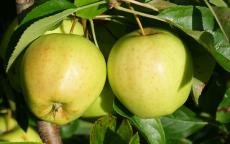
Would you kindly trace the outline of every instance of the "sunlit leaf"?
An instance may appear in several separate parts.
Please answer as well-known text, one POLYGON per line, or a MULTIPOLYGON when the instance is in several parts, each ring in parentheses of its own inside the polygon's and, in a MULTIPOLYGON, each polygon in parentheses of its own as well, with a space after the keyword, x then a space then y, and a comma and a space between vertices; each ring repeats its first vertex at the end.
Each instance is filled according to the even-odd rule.
POLYGON ((27 14, 20 24, 21 24, 21 25, 26 23, 37 18, 43 17, 53 13, 56 12, 71 8, 75 8, 75 5, 65 0, 50 0, 32 9, 32 11, 27 14))
POLYGON ((106 11, 108 8, 107 4, 105 0, 75 0, 74 3, 77 7, 78 7, 90 4, 97 2, 104 2, 104 4, 95 6, 93 7, 82 10, 81 10, 77 12, 76 13, 77 16, 89 19, 94 17, 106 11))

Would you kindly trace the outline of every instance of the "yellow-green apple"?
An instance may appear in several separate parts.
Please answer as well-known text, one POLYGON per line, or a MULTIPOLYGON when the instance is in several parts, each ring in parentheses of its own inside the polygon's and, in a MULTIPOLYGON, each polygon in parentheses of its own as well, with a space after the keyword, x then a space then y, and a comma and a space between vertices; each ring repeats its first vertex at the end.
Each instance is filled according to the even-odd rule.
POLYGON ((0 141, 15 142, 42 142, 40 137, 39 135, 33 128, 29 127, 28 127, 26 132, 18 126, 17 127, 0 135, 0 141))
POLYGON ((114 93, 126 108, 134 114, 143 118, 152 118, 170 114, 172 113, 185 103, 190 93, 193 73, 192 61, 189 53, 181 39, 168 31, 155 28, 144 28, 146 35, 142 35, 140 30, 128 34, 124 36, 116 42, 111 51, 108 60, 108 74, 109 82, 114 93))
POLYGON ((106 83, 100 95, 93 103, 94 104, 91 104, 83 114, 81 117, 88 118, 98 117, 101 116, 106 115, 110 113, 112 113, 113 109, 113 105, 114 95, 111 89, 109 84, 107 83, 106 83))
POLYGON ((4 116, 0 116, 0 134, 11 130, 17 126, 17 124, 16 120, 12 118, 7 116, 8 115, 2 115, 4 116))
MULTIPOLYGON (((9 81, 11 85, 17 92, 21 92, 21 85, 19 79, 19 73, 20 65, 22 57, 22 55, 20 55, 15 61, 14 63, 8 72, 7 76, 8 76, 9 81)), ((54 30, 50 30, 44 33, 47 34, 58 33, 69 34, 72 27, 73 21, 75 20, 68 18, 67 18, 63 20, 62 21, 54 30)), ((14 31, 17 28, 18 24, 18 23, 15 19, 9 27, 8 31, 7 31, 3 40, 2 45, 5 47, 2 47, 3 49, 1 53, 4 53, 1 55, 4 55, 9 41, 10 41, 10 37, 14 31)), ((75 24, 72 31, 72 34, 74 34, 82 36, 84 35, 83 27, 79 22, 75 22, 75 24)))
POLYGON ((106 65, 104 57, 98 48, 90 41, 84 37, 72 34, 47 34, 49 35, 44 35, 35 40, 26 50, 21 65, 21 81, 26 102, 32 112, 40 119, 58 124, 65 124, 81 116, 86 109, 93 103, 100 94, 104 86, 106 78, 106 65))

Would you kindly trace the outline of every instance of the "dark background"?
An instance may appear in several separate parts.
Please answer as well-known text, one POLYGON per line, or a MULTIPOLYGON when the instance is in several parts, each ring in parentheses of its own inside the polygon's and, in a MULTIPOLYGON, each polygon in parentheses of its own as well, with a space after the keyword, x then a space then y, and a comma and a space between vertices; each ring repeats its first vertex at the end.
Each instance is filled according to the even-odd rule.
POLYGON ((16 9, 15 0, 2 0, 0 4, 0 40, 1 38, 3 33, 7 28, 7 27, 10 23, 16 16, 16 9))

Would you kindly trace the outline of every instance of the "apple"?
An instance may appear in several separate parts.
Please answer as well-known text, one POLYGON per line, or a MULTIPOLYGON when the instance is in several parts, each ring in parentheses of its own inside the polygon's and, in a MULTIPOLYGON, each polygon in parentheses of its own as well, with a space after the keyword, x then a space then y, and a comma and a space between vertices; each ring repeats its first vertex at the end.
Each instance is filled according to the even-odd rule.
POLYGON ((146 35, 142 35, 140 30, 129 33, 118 40, 113 47, 108 58, 108 76, 109 82, 114 93, 121 102, 129 111, 138 116, 144 118, 152 118, 167 115, 172 113, 185 103, 190 93, 192 82, 193 70, 191 57, 189 52, 180 38, 168 31, 157 28, 144 28, 146 35))
MULTIPOLYGON (((14 63, 7 74, 9 81, 11 85, 17 92, 21 92, 21 87, 19 77, 19 73, 20 65, 22 57, 22 55, 20 55, 15 61, 14 63)), ((63 20, 62 21, 54 30, 50 30, 44 33, 45 34, 60 33, 69 34, 72 26, 73 20, 74 19, 67 18, 63 20)), ((1 55, 5 55, 5 51, 7 47, 9 41, 12 34, 16 29, 18 27, 18 23, 15 19, 10 26, 8 30, 7 30, 4 38, 2 44, 3 48, 2 52, 0 51, 3 54, 1 55)), ((82 36, 84 35, 83 26, 78 22, 76 22, 73 30, 72 34, 74 34, 82 36)))
MULTIPOLYGON (((63 20, 59 26, 58 24, 58 27, 53 30, 48 30, 50 31, 45 32, 45 34, 60 33, 66 34, 70 34, 71 29, 74 19, 67 18, 63 20)), ((83 36, 84 34, 83 26, 77 21, 74 26, 72 33, 73 34, 74 34, 78 35, 83 36)))
POLYGON ((23 57, 20 71, 22 87, 26 103, 34 115, 43 120, 61 125, 69 122, 81 116, 86 109, 93 103, 100 94, 104 86, 106 78, 106 65, 104 57, 98 48, 90 41, 84 37, 72 34, 49 34, 41 36, 37 39, 27 48, 23 57))
POLYGON ((27 141, 34 142, 41 142, 40 136, 38 134, 33 128, 29 126, 27 131, 26 132, 21 129, 17 123, 17 121, 12 117, 7 116, 9 115, 1 115, 0 118, 0 141, 17 142, 23 142, 27 141))
POLYGON ((42 142, 42 141, 39 135, 33 128, 29 127, 28 128, 26 132, 22 129, 19 127, 15 127, 17 128, 12 129, 14 130, 8 131, 0 135, 0 141, 15 142, 42 142))
POLYGON ((109 84, 107 83, 106 83, 100 95, 93 103, 94 104, 91 104, 83 114, 81 117, 88 118, 98 117, 109 114, 110 113, 112 113, 113 109, 113 105, 114 95, 111 89, 109 84))
POLYGON ((3 133, 11 130, 17 126, 17 124, 16 120, 12 118, 7 116, 8 115, 1 115, 0 118, 0 134, 2 134, 3 133))

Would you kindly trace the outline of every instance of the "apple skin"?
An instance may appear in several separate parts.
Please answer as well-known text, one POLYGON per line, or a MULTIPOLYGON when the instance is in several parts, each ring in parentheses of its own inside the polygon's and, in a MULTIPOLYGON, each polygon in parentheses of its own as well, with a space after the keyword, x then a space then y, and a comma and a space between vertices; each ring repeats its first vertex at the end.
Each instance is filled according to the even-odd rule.
POLYGON ((91 118, 98 117, 109 114, 110 113, 112 113, 113 109, 113 101, 115 96, 114 95, 109 84, 110 83, 106 83, 100 95, 93 103, 94 104, 91 104, 83 114, 81 117, 86 118, 91 118))
POLYGON ((85 38, 77 35, 69 34, 50 34, 42 36, 33 42, 28 48, 25 53, 22 61, 21 76, 23 91, 26 102, 32 112, 40 119, 62 125, 67 123, 81 116, 86 109, 93 103, 100 94, 104 86, 106 78, 106 65, 104 57, 98 48, 91 42, 85 38))
POLYGON ((190 55, 182 41, 177 37, 171 33, 165 30, 154 28, 145 28, 144 30, 146 34, 144 37, 139 30, 126 35, 116 42, 111 51, 108 60, 108 76, 109 82, 114 93, 124 106, 135 115, 144 118, 152 118, 167 115, 172 113, 185 103, 189 95, 191 89, 193 72, 192 60, 190 55))
MULTIPOLYGON (((7 74, 9 81, 11 85, 17 92, 21 92, 21 87, 19 77, 20 66, 22 57, 22 55, 21 54, 15 61, 7 74)), ((70 32, 71 26, 72 28, 73 19, 67 18, 63 20, 62 21, 58 26, 58 27, 53 30, 50 30, 44 33, 45 35, 47 34, 58 33, 69 34, 70 32)), ((9 27, 9 29, 7 30, 3 40, 1 44, 3 49, 1 50, 0 51, 1 54, 4 55, 9 41, 10 41, 10 38, 13 32, 17 29, 18 25, 17 19, 15 19, 9 27)), ((78 22, 76 22, 72 34, 74 34, 82 36, 84 35, 83 26, 78 22)))
POLYGON ((12 118, 8 118, 7 115, 3 115, 5 116, 0 116, 0 136, 3 132, 4 133, 13 129, 17 126, 17 124, 16 120, 12 118))
POLYGON ((4 133, 0 135, 0 141, 15 142, 42 142, 42 141, 39 135, 33 128, 29 127, 28 128, 26 132, 21 129, 20 127, 17 127, 12 130, 4 133))

